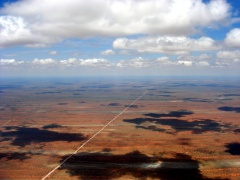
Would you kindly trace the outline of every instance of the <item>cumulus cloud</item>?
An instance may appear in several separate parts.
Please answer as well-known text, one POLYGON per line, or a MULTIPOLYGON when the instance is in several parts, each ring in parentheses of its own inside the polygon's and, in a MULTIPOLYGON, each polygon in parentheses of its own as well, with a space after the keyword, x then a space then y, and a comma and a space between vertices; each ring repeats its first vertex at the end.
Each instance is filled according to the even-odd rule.
POLYGON ((34 65, 35 64, 46 65, 55 63, 55 60, 49 58, 47 59, 38 59, 36 58, 32 61, 34 65))
POLYGON ((212 65, 210 63, 212 56, 211 56, 207 54, 202 54, 198 56, 186 55, 182 55, 177 58, 178 60, 178 64, 186 66, 208 66, 212 65))
POLYGON ((174 61, 168 57, 164 56, 156 59, 153 59, 151 64, 153 65, 151 66, 163 66, 161 65, 166 66, 177 65, 179 64, 175 61, 174 61))
POLYGON ((210 66, 210 63, 206 61, 196 61, 184 60, 180 60, 179 59, 178 64, 186 66, 210 66))
POLYGON ((23 62, 25 61, 18 61, 14 59, 0 59, 0 65, 17 65, 25 63, 23 62))
POLYGON ((66 65, 69 66, 73 65, 78 63, 78 60, 75 58, 70 58, 67 60, 60 60, 60 64, 66 65))
POLYGON ((179 64, 187 66, 192 66, 193 64, 193 62, 191 61, 184 61, 180 60, 182 61, 178 61, 179 64))
POLYGON ((141 68, 150 66, 151 61, 148 61, 144 59, 141 57, 136 57, 138 58, 134 58, 129 60, 124 60, 126 61, 123 60, 116 64, 116 66, 121 68, 128 67, 141 68))
POLYGON ((180 56, 176 59, 178 60, 171 59, 168 57, 163 56, 155 59, 145 59, 141 57, 139 57, 127 60, 122 60, 116 64, 116 67, 123 68, 149 68, 157 67, 182 66, 189 66, 187 67, 196 66, 210 66, 211 64, 207 61, 200 60, 200 57, 188 56, 180 56))
POLYGON ((110 49, 104 51, 103 52, 102 50, 100 54, 105 55, 112 55, 116 53, 112 50, 110 49))
POLYGON ((170 58, 165 56, 163 57, 158 58, 157 57, 156 62, 163 62, 161 63, 165 62, 169 62, 170 60, 170 58))
POLYGON ((178 56, 178 58, 177 59, 181 61, 181 60, 186 61, 206 61, 211 59, 213 57, 207 54, 202 54, 198 56, 188 55, 182 55, 178 56))
POLYGON ((0 37, 0 42, 2 47, 21 44, 33 47, 40 47, 68 38, 72 38, 76 37, 80 38, 85 37, 108 36, 119 36, 141 34, 147 34, 152 35, 161 34, 177 36, 192 34, 198 31, 198 29, 209 27, 215 25, 219 25, 228 20, 230 16, 230 5, 224 0, 213 0, 207 3, 200 0, 185 0, 181 1, 157 0, 126 0, 122 1, 118 0, 91 0, 91 2, 83 0, 60 0, 56 1, 42 0, 24 0, 5 5, 1 10, 1 14, 5 14, 0 19, 1 32, 0 37))
POLYGON ((211 59, 213 57, 207 54, 201 54, 198 59, 202 61, 211 59))
POLYGON ((239 61, 240 61, 240 50, 235 50, 237 51, 220 51, 217 53, 217 57, 222 60, 226 60, 228 61, 232 60, 236 62, 239 61))
POLYGON ((100 58, 95 58, 91 59, 84 59, 86 60, 82 59, 78 60, 80 61, 80 65, 83 66, 93 66, 97 67, 96 66, 101 68, 102 67, 107 67, 111 66, 111 64, 108 60, 100 58))
POLYGON ((202 37, 198 39, 194 39, 182 36, 178 37, 170 36, 161 36, 157 37, 146 37, 135 39, 121 38, 117 38, 113 43, 113 47, 117 49, 128 49, 135 50, 139 52, 163 53, 168 54, 187 54, 191 51, 210 51, 219 49, 220 47, 217 42, 216 42, 212 39, 208 37, 202 37))
POLYGON ((40 34, 39 33, 35 34, 28 23, 21 17, 9 16, 0 16, 0 30, 1 28, 0 35, 0 47, 5 47, 15 45, 21 45, 23 44, 28 47, 43 47, 50 43, 57 42, 57 38, 56 37, 44 36, 40 34))
POLYGON ((206 61, 202 61, 195 63, 200 66, 210 66, 210 63, 206 61))
POLYGON ((0 59, 0 65, 3 67, 7 67, 14 66, 14 69, 18 65, 24 64, 27 68, 36 68, 40 67, 45 69, 54 67, 54 69, 59 70, 63 68, 68 68, 70 71, 72 67, 77 69, 82 68, 86 70, 89 68, 93 68, 97 70, 106 69, 111 70, 115 68, 126 69, 147 69, 149 70, 154 69, 157 67, 161 67, 165 68, 169 67, 180 68, 185 66, 191 68, 201 67, 204 68, 209 66, 214 67, 220 67, 229 66, 240 62, 240 50, 235 51, 219 51, 214 58, 208 54, 204 54, 197 56, 185 55, 181 55, 177 57, 172 58, 165 56, 150 59, 148 58, 139 57, 117 61, 113 63, 106 59, 100 58, 85 59, 81 59, 71 58, 63 60, 54 60, 50 58, 44 59, 35 59, 31 61, 18 61, 14 59, 0 59))
POLYGON ((73 66, 83 66, 100 67, 98 68, 104 67, 108 67, 112 65, 108 60, 100 58, 85 59, 81 59, 71 58, 63 60, 54 60, 50 58, 44 59, 37 59, 37 58, 33 60, 32 63, 36 65, 46 65, 53 64, 56 66, 54 67, 73 66))
POLYGON ((230 47, 236 48, 240 48, 240 28, 235 28, 233 29, 229 32, 228 32, 224 41, 227 46, 230 47))

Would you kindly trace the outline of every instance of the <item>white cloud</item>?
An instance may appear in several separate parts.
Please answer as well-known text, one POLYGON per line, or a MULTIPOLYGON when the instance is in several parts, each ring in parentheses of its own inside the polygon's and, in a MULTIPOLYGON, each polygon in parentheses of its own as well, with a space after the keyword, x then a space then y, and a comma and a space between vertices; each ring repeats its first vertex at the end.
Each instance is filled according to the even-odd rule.
POLYGON ((187 56, 179 56, 177 61, 175 60, 173 60, 168 57, 162 57, 155 59, 145 59, 141 57, 135 58, 128 60, 123 60, 117 63, 116 66, 116 67, 125 68, 143 68, 152 67, 150 68, 158 67, 181 66, 179 65, 188 66, 210 66, 210 63, 207 61, 198 61, 199 57, 187 56))
POLYGON ((192 66, 193 64, 193 62, 191 61, 178 61, 179 64, 187 66, 192 66))
POLYGON ((46 65, 55 63, 55 60, 49 58, 47 59, 38 59, 36 58, 32 61, 34 65, 35 64, 46 65))
POLYGON ((199 56, 195 56, 187 55, 179 56, 178 59, 178 64, 184 65, 187 66, 210 66, 210 63, 208 61, 210 60, 211 56, 206 54, 202 54, 199 56))
POLYGON ((103 51, 99 54, 106 55, 112 55, 116 53, 112 50, 110 49, 109 49, 104 51, 103 51))
POLYGON ((121 68, 128 67, 140 68, 147 67, 150 65, 150 62, 146 60, 141 57, 138 57, 133 59, 127 60, 123 61, 125 60, 123 60, 116 64, 116 66, 121 68))
POLYGON ((204 61, 197 62, 197 65, 202 66, 209 66, 210 65, 209 62, 205 61, 204 61))
POLYGON ((0 65, 17 65, 25 63, 23 62, 25 61, 18 61, 14 59, 0 59, 0 65))
POLYGON ((203 61, 204 60, 208 60, 212 58, 213 57, 207 54, 202 54, 199 56, 199 60, 203 61))
POLYGON ((168 57, 159 57, 161 58, 157 58, 156 61, 159 62, 167 62, 171 59, 168 57))
POLYGON ((0 16, 0 26, 1 30, 0 35, 0 47, 5 47, 15 45, 21 45, 23 44, 28 47, 43 47, 51 43, 56 42, 59 40, 55 37, 50 37, 46 35, 36 34, 33 31, 30 26, 22 17, 8 16, 0 16))
POLYGON ((208 37, 202 37, 198 39, 194 39, 182 36, 181 37, 165 36, 161 36, 159 37, 146 37, 135 39, 121 38, 117 38, 113 43, 113 47, 117 49, 127 49, 136 50, 139 52, 161 53, 170 54, 187 54, 191 51, 210 51, 215 50, 220 48, 220 46, 212 39, 208 37))
POLYGON ((231 64, 226 62, 217 61, 215 64, 216 67, 222 67, 220 68, 228 66, 231 64))
POLYGON ((180 57, 179 55, 177 59, 180 61, 194 61, 198 58, 196 56, 186 55, 180 55, 180 57))
MULTIPOLYGON (((75 58, 70 58, 66 60, 55 60, 50 58, 44 59, 39 59, 35 58, 31 63, 34 65, 42 65, 40 66, 49 65, 55 65, 53 66, 57 68, 64 67, 69 67, 69 66, 73 67, 87 66, 103 68, 112 66, 115 64, 110 63, 108 60, 100 58, 84 59, 79 59, 79 60, 75 58)), ((1 65, 13 64, 17 65, 18 64, 24 63, 24 61, 17 61, 14 59, 1 59, 0 62, 1 65)))
POLYGON ((79 61, 75 58, 70 58, 67 60, 60 60, 60 64, 67 65, 67 66, 77 64, 78 62, 79 61))
POLYGON ((220 51, 217 53, 217 57, 222 60, 226 60, 228 61, 232 60, 236 62, 239 61, 240 61, 240 50, 237 50, 233 51, 220 51))
POLYGON ((181 68, 185 66, 190 67, 194 70, 194 68, 199 67, 205 68, 210 67, 223 67, 233 65, 233 63, 237 63, 240 62, 240 50, 234 51, 221 51, 217 53, 216 57, 212 62, 212 57, 206 54, 198 55, 200 56, 182 55, 177 57, 177 59, 174 58, 172 59, 166 56, 164 56, 157 58, 150 59, 139 57, 124 60, 116 61, 115 63, 111 63, 109 60, 101 58, 83 59, 70 58, 65 60, 54 60, 50 58, 44 59, 35 59, 32 61, 18 61, 14 59, 0 59, 0 65, 7 67, 14 65, 14 67, 18 67, 15 65, 25 64, 26 67, 36 69, 40 67, 44 69, 50 68, 54 68, 56 71, 64 69, 72 70, 70 69, 81 70, 91 70, 88 68, 93 68, 97 71, 103 69, 112 70, 116 68, 128 70, 139 69, 144 69, 153 70, 160 67, 162 69, 171 67, 173 69, 181 68))
POLYGON ((229 47, 240 48, 240 28, 235 28, 233 29, 229 32, 228 32, 226 37, 224 41, 225 41, 225 44, 229 47))
POLYGON ((80 65, 83 66, 96 66, 101 68, 102 67, 107 67, 111 66, 111 64, 108 60, 100 58, 95 58, 91 59, 84 59, 86 60, 82 59, 78 60, 80 61, 80 65))
POLYGON ((168 66, 177 65, 179 64, 175 61, 174 61, 168 57, 164 57, 166 56, 158 58, 157 59, 153 59, 151 65, 154 66, 168 66))
POLYGON ((179 65, 179 64, 168 57, 160 57, 156 59, 145 59, 141 57, 136 57, 138 58, 135 58, 127 60, 122 60, 116 64, 116 67, 125 68, 139 68, 156 67, 174 65, 179 65))
POLYGON ((221 24, 230 18, 230 5, 224 0, 213 0, 206 4, 200 0, 184 0, 180 1, 176 0, 168 1, 170 0, 126 0, 122 1, 118 0, 93 0, 89 1, 81 0, 60 0, 56 1, 44 0, 26 0, 24 1, 19 1, 7 5, 1 9, 1 14, 6 14, 0 18, 0 25, 2 29, 0 36, 0 42, 2 47, 21 44, 33 47, 37 47, 47 45, 66 38, 83 37, 110 36, 119 36, 139 34, 147 34, 152 35, 161 34, 177 36, 191 34, 197 32, 199 29, 221 24))
POLYGON ((55 51, 50 51, 49 54, 51 55, 55 55, 59 52, 55 51))

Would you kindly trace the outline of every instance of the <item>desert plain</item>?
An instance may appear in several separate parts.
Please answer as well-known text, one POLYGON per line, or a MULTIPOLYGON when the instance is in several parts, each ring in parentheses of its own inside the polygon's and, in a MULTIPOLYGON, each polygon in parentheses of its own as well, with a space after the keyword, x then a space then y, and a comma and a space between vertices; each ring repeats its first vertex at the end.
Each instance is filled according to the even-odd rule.
POLYGON ((169 78, 149 77, 127 78, 122 78, 9 78, 0 80, 0 131, 0 179, 149 179, 204 179, 208 180, 219 179, 240 179, 240 88, 240 80, 229 78, 169 78))

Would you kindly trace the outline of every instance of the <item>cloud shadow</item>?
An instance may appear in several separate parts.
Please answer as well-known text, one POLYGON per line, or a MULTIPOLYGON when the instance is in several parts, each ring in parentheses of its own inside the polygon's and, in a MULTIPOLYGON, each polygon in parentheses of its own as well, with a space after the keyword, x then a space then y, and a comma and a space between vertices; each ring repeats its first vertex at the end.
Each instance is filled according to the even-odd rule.
MULTIPOLYGON (((17 146, 23 147, 32 143, 43 143, 57 141, 68 141, 66 142, 81 141, 87 139, 87 137, 82 134, 67 133, 63 133, 35 128, 21 127, 14 127, 10 129, 12 130, 11 131, 3 132, 1 134, 2 137, 7 137, 7 138, 11 137, 15 139, 13 139, 11 144, 17 146)), ((9 127, 8 130, 10 130, 9 127)))
POLYGON ((142 129, 154 131, 160 132, 164 132, 167 130, 160 128, 159 128, 153 125, 149 126, 136 126, 137 129, 142 129))
MULTIPOLYGON (((171 179, 169 180, 178 179, 183 180, 190 179, 201 180, 199 179, 211 180, 201 175, 199 169, 199 165, 198 161, 194 160, 188 155, 177 153, 174 158, 163 158, 156 156, 148 156, 138 151, 134 151, 129 153, 120 155, 116 155, 109 153, 103 152, 99 152, 95 153, 85 152, 79 153, 71 157, 61 168, 66 170, 72 176, 76 176, 82 179, 102 179, 106 180, 119 178, 125 175, 130 175, 138 179, 171 179)), ((62 157, 62 161, 69 156, 62 157)))
POLYGON ((234 142, 236 143, 231 143, 226 145, 225 147, 229 148, 224 152, 227 152, 231 154, 232 155, 240 155, 240 143, 234 142))
POLYGON ((177 132, 186 131, 190 131, 194 134, 198 134, 209 131, 215 131, 220 132, 229 127, 229 125, 223 125, 213 120, 207 119, 197 120, 189 122, 191 121, 189 121, 178 119, 163 119, 145 118, 137 118, 133 119, 128 119, 124 120, 124 122, 133 123, 137 125, 136 128, 140 128, 148 130, 163 132, 169 132, 169 131, 166 127, 165 129, 161 128, 158 128, 154 126, 138 126, 144 123, 153 123, 157 125, 171 126, 170 127, 177 132))
POLYGON ((225 106, 217 108, 222 111, 228 111, 226 112, 233 111, 237 113, 240 113, 240 107, 232 107, 228 106, 225 106))
POLYGON ((113 106, 111 107, 121 106, 121 104, 117 103, 110 103, 106 106, 113 106))
POLYGON ((137 105, 126 105, 123 107, 134 108, 139 108, 139 106, 137 105))
POLYGON ((221 132, 230 127, 230 125, 228 124, 222 124, 217 122, 217 121, 209 119, 202 119, 191 121, 190 121, 179 119, 181 117, 185 117, 185 116, 193 114, 193 112, 192 111, 184 110, 180 110, 176 111, 172 111, 166 114, 162 113, 152 113, 144 114, 144 115, 149 117, 143 118, 127 119, 123 120, 124 122, 136 124, 136 128, 139 128, 154 131, 162 132, 173 133, 171 129, 173 129, 176 132, 186 131, 190 131, 194 134, 199 134, 204 132, 211 131, 221 132), (155 125, 162 125, 160 129, 155 125), (151 123, 151 125, 145 124, 147 123, 151 123), (169 126, 172 128, 169 130, 169 126))
POLYGON ((13 153, 0 153, 0 159, 13 160, 18 160, 22 161, 26 159, 28 159, 31 157, 26 153, 21 153, 15 152, 13 153))
POLYGON ((184 101, 195 102, 212 102, 212 101, 208 99, 204 99, 192 98, 183 98, 184 101))
POLYGON ((68 103, 64 103, 66 102, 62 103, 58 103, 58 105, 68 105, 68 103))
POLYGON ((175 118, 183 117, 187 115, 190 115, 194 113, 192 111, 184 110, 179 110, 177 111, 172 111, 167 114, 161 113, 163 114, 153 113, 148 113, 143 115, 151 117, 155 118, 168 117, 177 117, 175 118))
POLYGON ((60 128, 65 127, 57 124, 48 124, 50 125, 46 125, 41 128, 45 129, 58 128, 60 128))

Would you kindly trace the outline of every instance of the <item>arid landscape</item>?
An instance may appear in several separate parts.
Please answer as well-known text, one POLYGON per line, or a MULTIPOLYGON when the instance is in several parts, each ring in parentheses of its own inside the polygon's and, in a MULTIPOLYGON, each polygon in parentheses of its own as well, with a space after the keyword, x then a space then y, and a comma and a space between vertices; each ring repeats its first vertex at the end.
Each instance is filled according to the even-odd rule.
POLYGON ((0 149, 0 179, 54 179, 168 179, 204 179, 208 180, 219 179, 240 180, 240 86, 239 79, 201 78, 140 78, 133 78, 39 78, 18 78, 8 78, 0 80, 0 120, 1 124, 0 149), (46 175, 55 168, 51 174, 46 175))

